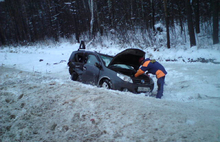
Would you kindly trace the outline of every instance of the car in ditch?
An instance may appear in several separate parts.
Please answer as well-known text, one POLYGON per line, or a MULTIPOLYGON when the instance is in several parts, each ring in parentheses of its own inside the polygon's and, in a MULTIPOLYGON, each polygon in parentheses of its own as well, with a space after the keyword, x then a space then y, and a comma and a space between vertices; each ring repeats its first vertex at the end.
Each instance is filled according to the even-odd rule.
POLYGON ((135 93, 143 93, 152 92, 154 85, 152 78, 145 74, 138 77, 134 77, 134 75, 139 68, 140 64, 138 63, 140 58, 145 56, 145 52, 139 49, 130 48, 121 52, 115 56, 112 56, 96 52, 91 51, 81 50, 73 51, 70 57, 68 62, 69 72, 73 81, 78 81, 86 84, 90 84, 109 89, 124 91, 129 91, 135 93))

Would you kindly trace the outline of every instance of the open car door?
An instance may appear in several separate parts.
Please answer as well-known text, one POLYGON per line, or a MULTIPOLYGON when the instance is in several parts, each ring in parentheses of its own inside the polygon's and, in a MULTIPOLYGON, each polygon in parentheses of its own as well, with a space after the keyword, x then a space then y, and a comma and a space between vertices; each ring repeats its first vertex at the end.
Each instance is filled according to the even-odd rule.
POLYGON ((87 62, 84 64, 83 68, 83 72, 81 78, 83 83, 96 85, 97 84, 100 72, 100 68, 96 66, 98 65, 96 64, 99 64, 99 60, 98 59, 95 55, 91 54, 87 55, 87 62))

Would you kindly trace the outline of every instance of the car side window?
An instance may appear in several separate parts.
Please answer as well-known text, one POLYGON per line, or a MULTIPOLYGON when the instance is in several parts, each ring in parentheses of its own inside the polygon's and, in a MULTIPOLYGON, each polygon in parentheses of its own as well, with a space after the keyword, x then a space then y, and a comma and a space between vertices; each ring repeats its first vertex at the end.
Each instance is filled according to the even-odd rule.
POLYGON ((75 62, 83 63, 83 58, 84 60, 83 54, 76 54, 75 57, 75 62))
POLYGON ((96 62, 99 62, 97 58, 95 57, 97 56, 92 55, 88 55, 87 64, 94 65, 95 65, 96 62))

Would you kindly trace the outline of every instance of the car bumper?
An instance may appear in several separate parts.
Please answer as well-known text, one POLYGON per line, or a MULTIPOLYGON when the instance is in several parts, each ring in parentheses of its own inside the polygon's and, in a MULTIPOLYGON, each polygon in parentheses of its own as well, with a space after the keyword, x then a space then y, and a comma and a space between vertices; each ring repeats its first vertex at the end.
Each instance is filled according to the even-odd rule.
POLYGON ((113 87, 114 90, 127 91, 129 91, 133 93, 143 93, 152 92, 152 91, 154 87, 154 83, 150 84, 137 84, 125 82, 121 83, 123 82, 119 83, 112 83, 114 84, 113 87))

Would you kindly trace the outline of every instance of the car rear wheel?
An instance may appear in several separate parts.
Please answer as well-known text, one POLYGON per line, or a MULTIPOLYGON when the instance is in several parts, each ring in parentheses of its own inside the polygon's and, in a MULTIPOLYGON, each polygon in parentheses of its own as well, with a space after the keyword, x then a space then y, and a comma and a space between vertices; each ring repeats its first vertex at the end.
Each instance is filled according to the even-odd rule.
POLYGON ((75 81, 78 79, 78 74, 76 72, 72 72, 71 77, 72 80, 75 81))
POLYGON ((129 91, 127 88, 123 88, 122 91, 125 92, 129 92, 129 91))
POLYGON ((112 84, 110 80, 106 79, 104 79, 101 83, 101 85, 99 85, 103 88, 110 89, 112 89, 112 84))

